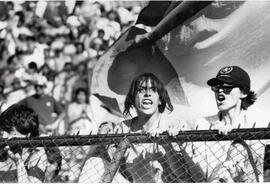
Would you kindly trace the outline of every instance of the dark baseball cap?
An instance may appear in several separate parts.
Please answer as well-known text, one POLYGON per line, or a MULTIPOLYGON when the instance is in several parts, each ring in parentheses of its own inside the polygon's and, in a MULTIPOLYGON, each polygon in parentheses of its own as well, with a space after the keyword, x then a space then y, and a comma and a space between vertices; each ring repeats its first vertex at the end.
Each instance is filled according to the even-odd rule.
POLYGON ((247 72, 241 68, 237 66, 226 66, 222 68, 221 68, 218 73, 216 77, 211 79, 207 81, 207 84, 211 86, 214 86, 218 84, 223 82, 233 84, 239 85, 245 89, 249 90, 250 88, 250 78, 247 72))

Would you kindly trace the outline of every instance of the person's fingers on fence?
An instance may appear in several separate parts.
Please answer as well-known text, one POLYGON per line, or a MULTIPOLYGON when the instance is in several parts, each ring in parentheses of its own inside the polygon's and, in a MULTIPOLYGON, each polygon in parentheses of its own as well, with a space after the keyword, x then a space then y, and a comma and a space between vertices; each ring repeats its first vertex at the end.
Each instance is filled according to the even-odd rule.
POLYGON ((108 166, 108 170, 104 175, 101 180, 101 182, 112 182, 113 179, 120 165, 121 157, 122 159, 126 151, 130 144, 130 142, 125 136, 122 141, 120 143, 117 149, 114 154, 110 164, 108 166))
POLYGON ((161 133, 165 132, 159 127, 155 128, 153 128, 148 131, 148 132, 151 137, 159 137, 161 133))
POLYGON ((178 135, 180 131, 182 131, 184 129, 184 125, 180 120, 174 119, 170 122, 170 123, 168 127, 168 130, 167 130, 170 136, 174 136, 178 135))
POLYGON ((168 129, 168 132, 170 136, 176 136, 179 132, 179 130, 175 127, 172 125, 170 125, 168 129))
POLYGON ((218 128, 217 126, 219 134, 222 134, 227 135, 233 128, 233 126, 231 125, 218 125, 218 128))

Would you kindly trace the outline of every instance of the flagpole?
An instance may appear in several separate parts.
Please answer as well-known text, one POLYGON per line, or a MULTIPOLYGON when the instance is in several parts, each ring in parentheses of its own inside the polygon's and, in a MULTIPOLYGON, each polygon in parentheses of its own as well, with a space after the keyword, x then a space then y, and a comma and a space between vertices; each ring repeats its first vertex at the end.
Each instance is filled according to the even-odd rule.
POLYGON ((164 36, 166 34, 179 25, 183 23, 187 20, 192 17, 204 8, 209 5, 213 1, 184 1, 181 3, 175 8, 170 12, 169 12, 167 16, 161 20, 157 26, 149 33, 149 37, 150 41, 154 42, 158 40, 164 36))
POLYGON ((160 39, 166 34, 176 27, 182 24, 190 18, 194 16, 200 11, 213 2, 211 1, 182 1, 178 6, 173 9, 159 22, 157 26, 155 26, 151 32, 143 34, 144 35, 137 35, 134 42, 129 48, 130 49, 153 43, 160 39))

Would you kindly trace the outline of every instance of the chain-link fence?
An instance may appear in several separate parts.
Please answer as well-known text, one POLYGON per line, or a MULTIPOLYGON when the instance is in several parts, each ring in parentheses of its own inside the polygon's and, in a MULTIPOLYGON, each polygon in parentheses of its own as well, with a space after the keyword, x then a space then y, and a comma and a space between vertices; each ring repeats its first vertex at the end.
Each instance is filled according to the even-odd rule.
MULTIPOLYGON (((57 136, 33 138, 26 138, 0 139, 1 154, 0 155, 0 181, 9 181, 4 173, 13 173, 14 177, 20 178, 16 173, 16 166, 12 165, 5 156, 3 147, 9 146, 12 153, 21 152, 26 169, 29 160, 29 156, 33 155, 33 151, 38 153, 34 161, 36 165, 41 164, 44 172, 44 175, 34 175, 45 182, 115 182, 119 183, 124 182, 232 182, 250 182, 269 181, 270 162, 269 155, 270 154, 268 144, 270 139, 270 135, 267 128, 255 128, 251 129, 237 129, 233 130, 226 135, 221 135, 215 130, 182 131, 175 138, 165 133, 157 137, 152 137, 147 134, 105 134, 81 136, 57 136)), ((30 171, 28 168, 28 175, 30 171)))

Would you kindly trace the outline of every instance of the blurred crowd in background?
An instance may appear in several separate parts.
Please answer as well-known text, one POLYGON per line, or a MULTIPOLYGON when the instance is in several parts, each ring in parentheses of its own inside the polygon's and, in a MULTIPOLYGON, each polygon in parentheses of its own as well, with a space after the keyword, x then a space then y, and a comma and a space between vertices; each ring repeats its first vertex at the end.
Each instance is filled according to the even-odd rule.
POLYGON ((124 31, 135 22, 140 11, 142 2, 100 1, 24 1, 1 2, 0 9, 0 86, 1 111, 2 112, 11 105, 34 93, 33 86, 30 81, 39 80, 41 75, 46 78, 46 87, 45 92, 53 97, 65 107, 71 102, 76 100, 75 93, 76 89, 81 88, 85 88, 91 93, 90 85, 93 68, 98 59, 104 52, 119 36, 124 31))

